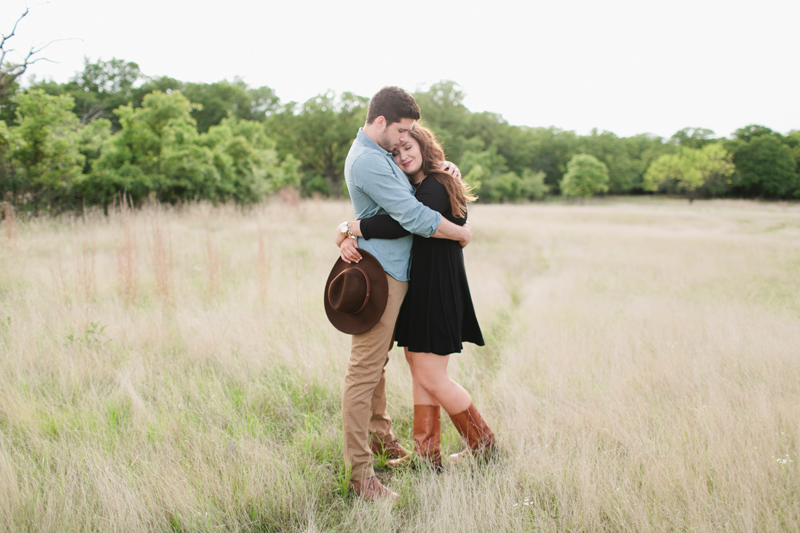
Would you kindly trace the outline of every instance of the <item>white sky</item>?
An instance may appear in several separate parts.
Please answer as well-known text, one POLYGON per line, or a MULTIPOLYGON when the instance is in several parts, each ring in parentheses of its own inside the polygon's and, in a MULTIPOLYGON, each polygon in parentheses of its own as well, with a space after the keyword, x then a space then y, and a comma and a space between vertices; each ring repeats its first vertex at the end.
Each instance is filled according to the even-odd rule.
MULTIPOLYGON (((383 85, 398 85, 412 91, 443 79, 456 81, 466 94, 465 105, 472 111, 498 112, 513 125, 554 126, 586 135, 594 127, 624 136, 647 132, 668 137, 683 127, 705 127, 724 137, 746 124, 757 123, 785 133, 800 126, 800 0, 560 0, 470 1, 404 0, 399 2, 290 0, 273 1, 95 0, 54 0, 42 5, 30 0, 31 12, 19 25, 16 37, 8 43, 21 52, 54 39, 75 38, 50 45, 44 55, 57 63, 38 62, 28 72, 63 83, 83 67, 84 55, 92 60, 118 58, 136 62, 146 75, 166 75, 185 81, 212 82, 241 76, 252 87, 266 85, 274 89, 283 102, 304 101, 329 89, 370 96, 383 85)), ((0 5, 0 33, 8 34, 27 3, 20 0, 1 0, 0 5)))

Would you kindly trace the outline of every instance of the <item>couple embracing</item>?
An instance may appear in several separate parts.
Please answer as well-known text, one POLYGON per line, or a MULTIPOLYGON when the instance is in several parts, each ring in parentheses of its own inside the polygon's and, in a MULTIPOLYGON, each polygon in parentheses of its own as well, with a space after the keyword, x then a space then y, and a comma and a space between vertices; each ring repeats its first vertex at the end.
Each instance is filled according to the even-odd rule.
POLYGON ((399 500, 399 496, 381 484, 373 471, 373 454, 387 453, 390 467, 398 467, 412 460, 409 453, 394 436, 386 404, 385 369, 394 340, 404 348, 412 377, 414 408, 413 436, 415 454, 440 469, 440 407, 446 411, 468 448, 446 459, 455 463, 471 452, 485 452, 494 446, 494 436, 475 407, 468 393, 447 375, 449 354, 461 352, 463 342, 484 344, 472 304, 461 249, 471 241, 472 229, 466 222, 466 203, 475 200, 454 166, 444 161, 444 153, 432 132, 416 123, 421 113, 411 94, 397 87, 383 87, 370 101, 366 123, 359 131, 345 161, 345 178, 357 220, 344 222, 336 230, 336 242, 340 247, 340 257, 327 280, 324 303, 329 320, 339 329, 352 335, 351 351, 344 386, 342 407, 345 465, 351 469, 350 490, 369 500, 384 498, 399 500))

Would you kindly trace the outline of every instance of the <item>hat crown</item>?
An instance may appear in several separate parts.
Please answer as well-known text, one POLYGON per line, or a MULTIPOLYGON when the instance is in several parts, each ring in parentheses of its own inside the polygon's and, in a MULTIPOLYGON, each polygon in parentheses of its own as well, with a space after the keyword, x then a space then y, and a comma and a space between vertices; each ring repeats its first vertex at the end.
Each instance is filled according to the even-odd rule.
POLYGON ((326 314, 332 325, 340 331, 352 335, 356 335, 366 332, 380 320, 387 305, 389 290, 388 277, 380 263, 374 256, 365 250, 360 250, 362 260, 357 263, 347 263, 339 256, 327 279, 324 294, 324 305, 326 314))
POLYGON ((369 301, 370 291, 370 287, 369 278, 365 272, 356 266, 345 269, 336 276, 330 283, 328 291, 328 299, 330 304, 333 309, 339 312, 349 314, 355 314, 363 310, 369 301))

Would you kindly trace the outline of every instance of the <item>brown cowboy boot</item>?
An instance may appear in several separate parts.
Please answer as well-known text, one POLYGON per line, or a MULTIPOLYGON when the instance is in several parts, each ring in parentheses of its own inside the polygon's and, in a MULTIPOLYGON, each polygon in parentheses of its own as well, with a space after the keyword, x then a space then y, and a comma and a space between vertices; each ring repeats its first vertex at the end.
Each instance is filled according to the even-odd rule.
POLYGON ((404 448, 397 439, 387 442, 372 433, 370 443, 370 450, 375 455, 386 454, 389 459, 397 459, 408 458, 410 461, 410 455, 407 449, 404 448))
POLYGON ((401 498, 400 494, 395 493, 383 485, 377 477, 373 476, 362 480, 350 480, 349 484, 349 488, 356 494, 371 502, 375 502, 381 499, 387 499, 396 504, 401 498))
MULTIPOLYGON (((441 468, 440 437, 440 407, 429 405, 414 405, 414 417, 413 432, 415 452, 419 457, 428 461, 436 468, 441 468)), ((411 457, 405 457, 387 461, 387 465, 393 468, 396 468, 411 462, 411 457)))
POLYGON ((472 451, 479 452, 489 451, 493 448, 495 441, 493 433, 472 403, 466 411, 453 415, 449 415, 454 425, 459 433, 466 442, 468 447, 467 450, 449 456, 449 460, 453 463, 457 463, 472 451))

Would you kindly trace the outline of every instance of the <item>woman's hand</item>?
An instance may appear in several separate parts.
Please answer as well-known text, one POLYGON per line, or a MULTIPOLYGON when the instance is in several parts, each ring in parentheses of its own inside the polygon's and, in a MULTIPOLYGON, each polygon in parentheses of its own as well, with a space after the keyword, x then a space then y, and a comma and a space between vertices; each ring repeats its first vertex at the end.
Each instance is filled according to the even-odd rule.
POLYGON ((357 239, 353 238, 345 238, 343 242, 340 245, 340 256, 343 261, 347 263, 358 263, 362 258, 361 254, 358 252, 357 239))
POLYGON ((462 238, 459 242, 462 248, 464 248, 468 245, 472 238, 472 234, 473 232, 471 224, 467 221, 462 227, 469 235, 464 238, 462 238))
POLYGON ((346 235, 342 233, 340 229, 340 225, 337 225, 335 230, 334 241, 337 247, 341 245, 342 241, 346 239, 346 235))
POLYGON ((440 166, 440 170, 441 170, 450 174, 457 179, 461 179, 461 175, 460 171, 457 166, 453 163, 448 161, 443 161, 440 166))

